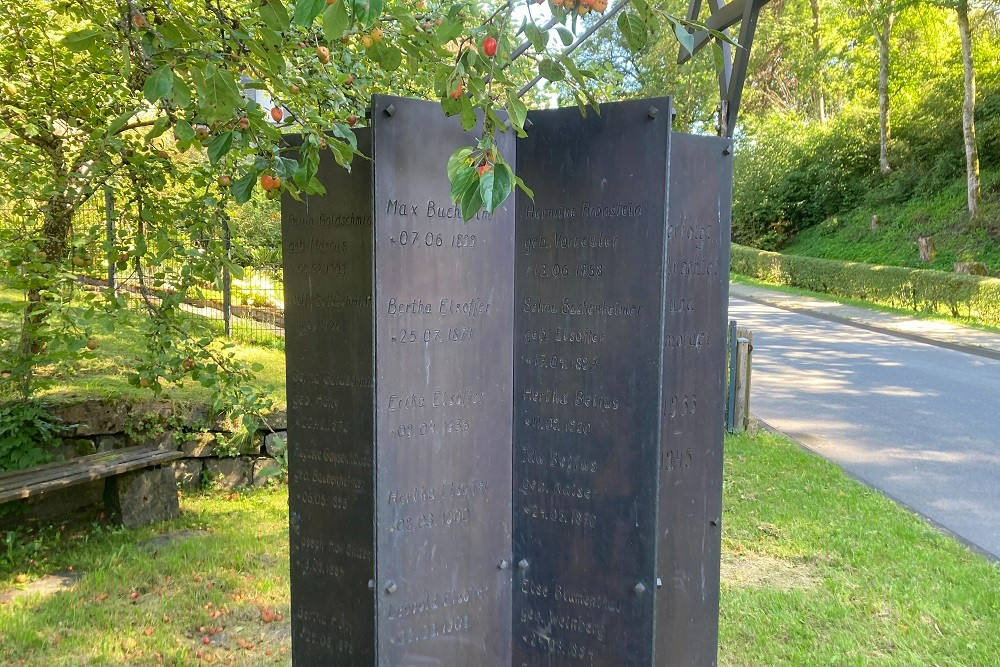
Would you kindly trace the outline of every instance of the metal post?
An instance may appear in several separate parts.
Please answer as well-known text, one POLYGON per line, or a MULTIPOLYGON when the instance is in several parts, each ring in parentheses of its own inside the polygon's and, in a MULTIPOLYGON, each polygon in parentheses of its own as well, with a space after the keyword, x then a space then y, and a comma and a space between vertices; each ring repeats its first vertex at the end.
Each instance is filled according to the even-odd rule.
POLYGON ((737 339, 737 321, 731 320, 729 324, 729 371, 728 404, 726 412, 726 428, 729 433, 734 432, 735 414, 736 390, 736 381, 737 339))
POLYGON ((107 260, 108 264, 107 277, 108 287, 112 293, 117 293, 117 265, 115 217, 114 202, 114 195, 111 187, 104 187, 104 195, 106 226, 107 260))
POLYGON ((231 234, 228 217, 223 211, 222 215, 223 227, 223 237, 225 256, 226 262, 223 263, 222 276, 223 308, 224 333, 227 338, 232 338, 232 313, 231 304, 232 278, 228 263, 231 258, 231 234))
POLYGON ((736 398, 734 416, 734 428, 736 432, 746 431, 749 426, 750 414, 750 394, 753 342, 753 332, 748 329, 737 329, 737 352, 734 366, 735 378, 735 392, 736 398))

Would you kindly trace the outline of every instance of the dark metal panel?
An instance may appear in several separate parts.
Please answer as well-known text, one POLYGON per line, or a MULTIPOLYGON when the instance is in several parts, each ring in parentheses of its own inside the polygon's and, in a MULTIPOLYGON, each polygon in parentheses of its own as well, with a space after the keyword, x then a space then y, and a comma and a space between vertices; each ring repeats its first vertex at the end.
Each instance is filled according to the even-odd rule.
MULTIPOLYGON (((317 666, 370 667, 374 665, 375 605, 368 584, 373 572, 373 415, 372 274, 373 248, 371 164, 358 159, 351 174, 336 165, 332 155, 325 155, 318 176, 327 189, 327 195, 305 197, 301 203, 286 195, 282 201, 282 232, 286 309, 286 344, 289 441, 290 577, 292 601, 293 660, 297 667, 317 666)), ((359 149, 370 155, 370 132, 359 131, 359 149)))
POLYGON ((570 109, 532 112, 529 137, 518 142, 519 172, 535 193, 534 202, 520 195, 517 204, 515 318, 514 485, 515 559, 518 563, 514 591, 513 667, 588 665, 606 667, 652 665, 657 463, 660 433, 660 370, 667 171, 671 110, 669 98, 602 105, 600 115, 570 109))
MULTIPOLYGON (((462 132, 457 118, 445 119, 438 104, 391 97, 376 97, 373 103, 375 178, 376 317, 377 561, 378 664, 388 667, 503 665, 510 663, 510 568, 501 569, 501 561, 510 560, 513 255, 513 207, 500 208, 492 219, 481 215, 466 225, 450 202, 446 163, 453 150, 476 141, 478 134, 462 132)), ((513 161, 513 139, 510 135, 500 138, 501 151, 513 161)))
POLYGON ((660 466, 659 537, 657 576, 663 582, 657 593, 656 667, 715 665, 717 659, 722 476, 722 453, 732 173, 731 140, 674 133, 670 153, 670 201, 667 234, 667 299, 665 307, 663 437, 660 466))

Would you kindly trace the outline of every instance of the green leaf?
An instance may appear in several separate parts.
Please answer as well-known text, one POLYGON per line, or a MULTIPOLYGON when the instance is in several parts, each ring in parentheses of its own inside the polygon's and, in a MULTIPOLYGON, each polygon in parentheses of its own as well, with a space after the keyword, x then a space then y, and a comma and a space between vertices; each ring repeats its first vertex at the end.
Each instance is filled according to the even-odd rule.
POLYGON ((383 0, 352 0, 352 5, 354 12, 355 19, 366 29, 371 28, 374 24, 381 16, 383 8, 383 0))
POLYGON ((619 16, 617 22, 618 28, 632 52, 640 50, 646 45, 648 38, 648 32, 646 24, 636 15, 623 11, 619 16))
POLYGON ((309 27, 318 15, 322 13, 326 4, 326 0, 297 0, 295 7, 293 20, 296 25, 303 27, 309 27))
POLYGON ((244 279, 244 268, 231 260, 224 258, 220 260, 224 267, 228 268, 234 278, 239 279, 244 279))
POLYGON ((491 193, 491 197, 487 198, 484 192, 483 196, 484 204, 487 211, 491 214, 508 198, 514 188, 513 173, 508 164, 499 162, 494 165, 493 170, 483 175, 493 174, 493 180, 491 193))
POLYGON ((174 127, 174 134, 178 142, 184 143, 192 140, 196 137, 196 133, 192 125, 186 120, 179 120, 174 127))
POLYGON ((169 95, 173 87, 174 75, 170 65, 162 65, 153 72, 146 80, 143 87, 143 94, 147 101, 154 103, 169 95))
POLYGON ((382 66, 385 71, 390 72, 396 71, 402 63, 403 57, 402 52, 396 47, 383 44, 378 44, 381 54, 380 61, 382 66))
POLYGON ((169 49, 178 45, 184 41, 183 35, 176 25, 168 21, 165 21, 158 25, 158 30, 163 42, 163 46, 169 49))
POLYGON ((259 40, 264 44, 272 49, 280 50, 283 45, 284 41, 280 34, 276 31, 266 26, 263 26, 258 29, 258 35, 263 39, 259 40))
POLYGON ((267 2, 261 6, 260 15, 263 22, 266 26, 275 32, 279 33, 288 29, 290 25, 290 20, 283 3, 276 0, 267 0, 267 2))
POLYGON ((320 181, 314 175, 304 187, 303 190, 310 195, 322 195, 326 194, 326 189, 320 181))
POLYGON ((474 181, 472 185, 462 194, 459 204, 462 213, 463 219, 466 223, 479 212, 483 208, 483 203, 480 191, 479 183, 474 181))
POLYGON ((553 82, 557 82, 565 79, 565 72, 559 64, 548 58, 544 58, 539 64, 539 74, 544 78, 553 82))
POLYGON ((450 157, 447 164, 447 170, 449 181, 453 184, 460 171, 470 166, 467 159, 473 154, 473 149, 468 147, 464 147, 455 151, 450 157))
POLYGON ((454 202, 458 203, 461 199, 462 195, 471 187, 478 187, 478 174, 475 166, 465 163, 463 168, 456 172, 455 177, 451 184, 450 199, 454 202))
POLYGON ((190 105, 192 100, 191 90, 184 81, 175 75, 172 91, 172 100, 177 107, 186 107, 190 105))
POLYGON ((148 144, 150 142, 163 134, 170 126, 170 119, 166 116, 162 116, 157 118, 153 126, 144 138, 144 142, 148 144))
POLYGON ((509 90, 508 92, 506 109, 512 124, 518 131, 518 136, 526 136, 523 129, 527 114, 527 105, 518 99, 514 90, 509 90))
POLYGON ((346 0, 337 0, 329 5, 323 13, 322 19, 324 35, 325 39, 329 42, 333 42, 341 38, 349 27, 351 19, 346 7, 346 0))
POLYGON ((679 21, 675 20, 671 20, 676 38, 679 43, 689 54, 694 52, 695 36, 679 21))
POLYGON ((559 36, 564 46, 569 46, 575 41, 575 37, 572 32, 563 26, 559 24, 556 28, 558 36, 559 36))
POLYGON ((449 19, 444 21, 441 25, 436 28, 435 35, 436 39, 440 44, 444 44, 462 35, 464 27, 461 21, 453 20, 449 19))
POLYGON ((475 127, 477 120, 476 111, 471 99, 467 95, 463 95, 460 97, 461 109, 461 123, 464 130, 468 131, 475 127))
POLYGON ((111 136, 116 134, 119 132, 128 124, 129 120, 138 113, 138 109, 127 111, 114 120, 109 126, 107 130, 107 136, 111 136))
POLYGON ((541 30, 533 23, 529 21, 526 23, 524 28, 526 36, 536 50, 543 53, 546 49, 548 42, 548 35, 541 30))
POLYGON ((532 189, 527 186, 521 178, 515 175, 514 179, 517 186, 519 188, 534 202, 534 194, 532 189))
POLYGON ((714 63, 717 71, 722 71, 725 65, 723 48, 721 46, 718 42, 713 40, 711 43, 712 47, 714 63))
POLYGON ((192 68, 192 73, 199 96, 199 105, 209 123, 218 120, 226 120, 232 117, 238 104, 242 102, 241 92, 235 82, 232 73, 210 64, 202 70, 192 68))
POLYGON ((216 165, 223 156, 231 149, 233 141, 233 131, 228 131, 213 137, 209 142, 207 146, 207 150, 210 161, 212 165, 216 165))
POLYGON ((483 203, 489 208, 490 203, 492 203, 494 195, 495 173, 495 167, 493 167, 479 175, 479 193, 483 203))
POLYGON ((97 40, 101 33, 94 30, 86 29, 68 33, 62 40, 67 49, 74 52, 79 52, 89 50, 96 44, 97 40))
POLYGON ((246 203, 251 197, 253 189, 257 179, 257 175, 255 171, 250 171, 242 177, 233 182, 232 191, 235 201, 239 204, 246 203))

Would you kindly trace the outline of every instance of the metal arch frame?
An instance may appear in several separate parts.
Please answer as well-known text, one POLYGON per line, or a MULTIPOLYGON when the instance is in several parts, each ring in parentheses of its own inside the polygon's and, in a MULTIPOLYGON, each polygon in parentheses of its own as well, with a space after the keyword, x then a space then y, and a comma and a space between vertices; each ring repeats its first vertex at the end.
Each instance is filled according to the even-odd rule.
MULTIPOLYGON (((713 38, 708 30, 722 32, 728 35, 728 29, 740 22, 738 41, 739 46, 734 57, 730 44, 723 42, 721 46, 723 51, 723 66, 719 73, 720 101, 720 112, 719 135, 728 138, 732 136, 737 120, 748 70, 750 53, 761 9, 770 0, 733 0, 725 5, 722 0, 707 0, 710 16, 703 24, 708 28, 694 33, 694 48, 690 51, 681 45, 677 64, 684 64, 709 43, 713 38)), ((703 0, 690 0, 687 19, 691 21, 698 21, 702 8, 703 0)))

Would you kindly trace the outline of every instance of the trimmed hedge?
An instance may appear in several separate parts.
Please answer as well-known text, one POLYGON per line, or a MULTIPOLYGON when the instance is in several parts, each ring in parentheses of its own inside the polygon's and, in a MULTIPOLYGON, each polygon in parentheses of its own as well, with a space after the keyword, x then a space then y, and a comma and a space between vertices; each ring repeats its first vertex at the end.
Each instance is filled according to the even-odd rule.
POLYGON ((944 313, 978 320, 986 325, 1000 327, 1000 279, 922 269, 875 265, 776 253, 733 244, 731 269, 734 273, 773 284, 784 285, 920 312, 944 313))

